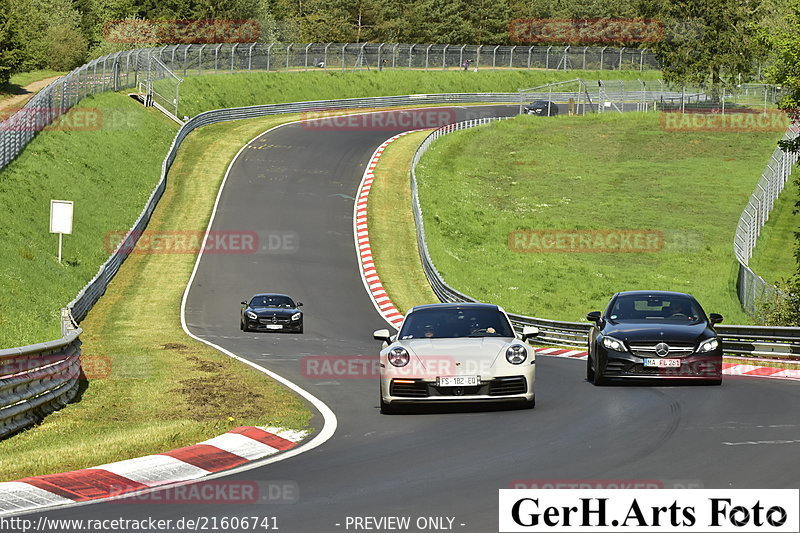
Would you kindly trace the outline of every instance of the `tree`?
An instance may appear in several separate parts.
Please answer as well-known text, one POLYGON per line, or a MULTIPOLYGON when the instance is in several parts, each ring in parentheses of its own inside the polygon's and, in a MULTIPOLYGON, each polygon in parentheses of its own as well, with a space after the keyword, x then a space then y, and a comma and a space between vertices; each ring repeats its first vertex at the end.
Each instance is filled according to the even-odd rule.
POLYGON ((19 67, 21 62, 20 45, 20 41, 18 32, 19 20, 15 18, 10 5, 10 0, 0 0, 0 88, 9 82, 11 76, 19 67))
POLYGON ((700 84, 710 84, 712 95, 717 98, 726 76, 732 79, 740 74, 747 80, 752 74, 759 51, 756 26, 752 23, 760 18, 761 0, 662 0, 648 6, 654 16, 660 18, 664 24, 664 37, 651 46, 660 61, 664 78, 669 82, 700 84))

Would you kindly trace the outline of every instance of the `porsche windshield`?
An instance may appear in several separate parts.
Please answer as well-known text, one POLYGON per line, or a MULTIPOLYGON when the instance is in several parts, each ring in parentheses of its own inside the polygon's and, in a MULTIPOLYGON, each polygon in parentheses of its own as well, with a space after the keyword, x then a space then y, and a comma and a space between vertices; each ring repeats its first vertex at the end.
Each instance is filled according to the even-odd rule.
POLYGON ((290 308, 294 308, 295 305, 292 299, 286 296, 262 295, 262 296, 254 296, 250 302, 250 307, 269 307, 290 308))
POLYGON ((627 321, 664 321, 689 323, 698 323, 706 320, 704 312, 693 298, 685 296, 671 296, 667 297, 653 296, 623 295, 616 298, 607 314, 609 319, 616 322, 627 321))
POLYGON ((415 311, 408 316, 403 325, 398 339, 443 338, 484 337, 514 337, 514 332, 504 314, 496 309, 485 307, 439 308, 422 309, 415 311))

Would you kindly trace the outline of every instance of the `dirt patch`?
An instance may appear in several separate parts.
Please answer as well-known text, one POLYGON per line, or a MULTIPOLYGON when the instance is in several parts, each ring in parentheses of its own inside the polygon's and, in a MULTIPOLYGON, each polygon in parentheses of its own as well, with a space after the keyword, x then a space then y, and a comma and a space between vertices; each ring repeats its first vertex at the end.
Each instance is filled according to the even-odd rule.
POLYGON ((188 349, 188 346, 178 343, 167 343, 163 345, 162 344, 162 349, 167 350, 179 350, 179 351, 188 349))
POLYGON ((253 392, 244 387, 227 372, 227 366, 221 363, 207 360, 192 355, 187 359, 194 363, 195 370, 211 375, 185 379, 178 382, 179 386, 176 390, 184 399, 182 408, 175 412, 177 418, 189 418, 196 421, 218 420, 232 418, 236 419, 257 418, 263 415, 263 407, 259 407, 264 396, 262 394, 253 392))
POLYGON ((36 93, 62 76, 57 76, 34 82, 20 89, 17 93, 0 100, 0 115, 4 116, 8 114, 12 114, 21 107, 36 93))

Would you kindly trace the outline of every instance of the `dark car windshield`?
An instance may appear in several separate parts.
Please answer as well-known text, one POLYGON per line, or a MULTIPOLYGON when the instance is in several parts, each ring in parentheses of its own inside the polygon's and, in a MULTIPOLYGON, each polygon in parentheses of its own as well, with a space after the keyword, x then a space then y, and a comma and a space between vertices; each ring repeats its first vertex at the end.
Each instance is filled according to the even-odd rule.
POLYGON ((505 315, 497 309, 476 307, 468 308, 440 308, 420 309, 408 315, 399 334, 399 339, 480 337, 514 337, 514 333, 505 315))
POLYGON ((628 321, 671 321, 689 323, 699 323, 706 319, 703 310, 695 300, 689 296, 675 295, 663 296, 641 295, 621 295, 615 299, 607 313, 607 318, 615 322, 628 321))
POLYGON ((294 308, 295 304, 293 300, 287 296, 273 295, 263 295, 259 296, 256 296, 251 299, 249 306, 252 307, 269 307, 290 308, 294 308))

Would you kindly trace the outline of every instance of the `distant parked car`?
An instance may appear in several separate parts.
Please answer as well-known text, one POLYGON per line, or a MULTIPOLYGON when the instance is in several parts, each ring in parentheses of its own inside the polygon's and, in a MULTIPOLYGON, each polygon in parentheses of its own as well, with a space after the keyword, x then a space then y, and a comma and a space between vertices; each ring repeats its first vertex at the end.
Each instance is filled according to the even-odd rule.
POLYGON ((526 114, 530 114, 544 116, 555 116, 559 114, 559 109, 557 104, 552 102, 542 100, 538 100, 528 104, 524 108, 526 114))
POLYGON ((473 303, 453 304, 433 304, 414 307, 407 314, 398 334, 394 336, 386 329, 375 331, 373 337, 386 343, 380 354, 380 405, 382 413, 391 413, 400 405, 432 403, 478 402, 514 402, 528 408, 534 408, 535 352, 525 341, 539 333, 535 327, 525 327, 521 335, 516 335, 504 310, 496 305, 473 303))
POLYGON ((713 313, 707 316, 695 298, 685 293, 662 291, 628 291, 615 294, 611 299, 604 313, 597 311, 587 314, 587 319, 595 323, 589 332, 586 378, 596 385, 605 384, 609 378, 662 379, 680 379, 703 380, 716 385, 722 383, 722 343, 713 327, 724 319, 721 315, 713 313))
POLYGON ((303 313, 298 309, 304 304, 295 301, 288 295, 272 293, 261 293, 254 295, 249 301, 241 301, 242 307, 240 315, 240 329, 247 332, 252 331, 289 331, 303 334, 303 313))

